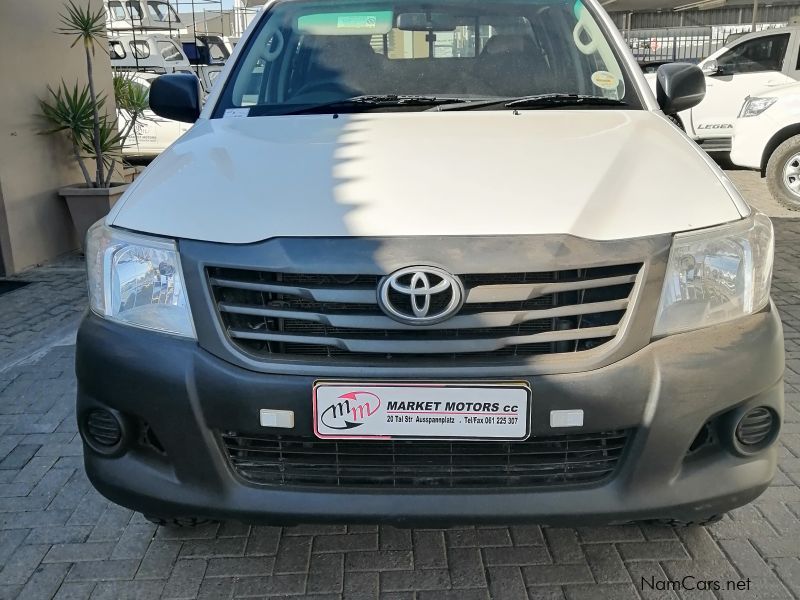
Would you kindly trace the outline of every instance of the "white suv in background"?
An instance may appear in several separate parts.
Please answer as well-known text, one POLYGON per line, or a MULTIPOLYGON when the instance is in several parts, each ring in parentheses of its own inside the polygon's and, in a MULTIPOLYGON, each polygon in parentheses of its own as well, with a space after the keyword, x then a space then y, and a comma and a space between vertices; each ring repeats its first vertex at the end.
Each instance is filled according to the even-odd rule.
MULTIPOLYGON (((678 116, 685 131, 707 151, 729 151, 734 124, 744 99, 755 91, 765 88, 781 86, 800 80, 800 27, 788 27, 755 32, 738 38, 728 46, 719 49, 699 64, 706 77, 706 95, 702 102, 693 108, 681 112, 678 116)), ((651 88, 655 91, 655 75, 647 75, 651 88)))
MULTIPOLYGON (((148 158, 157 156, 174 142, 190 128, 188 124, 158 116, 150 110, 146 110, 136 123, 123 148, 123 155, 128 158, 148 158)), ((131 75, 131 81, 133 85, 141 86, 148 91, 153 80, 157 78, 157 74, 147 73, 136 73, 131 75)), ((119 124, 120 130, 125 130, 130 117, 123 111, 119 111, 119 124)))
POLYGON ((731 156, 731 160, 737 165, 760 171, 766 178, 770 192, 779 203, 791 210, 800 210, 800 82, 779 87, 763 90, 746 99, 735 125, 731 156))

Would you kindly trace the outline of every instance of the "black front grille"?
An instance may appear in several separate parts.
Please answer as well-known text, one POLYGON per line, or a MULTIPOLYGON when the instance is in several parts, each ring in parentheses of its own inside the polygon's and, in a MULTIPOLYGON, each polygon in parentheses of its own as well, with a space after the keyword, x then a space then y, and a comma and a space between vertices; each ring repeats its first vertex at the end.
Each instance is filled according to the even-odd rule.
POLYGON ((533 355, 588 351, 615 339, 643 264, 635 263, 564 271, 459 275, 467 299, 458 314, 436 325, 417 326, 400 323, 384 315, 377 302, 377 290, 382 276, 301 274, 212 267, 207 273, 221 322, 233 343, 246 353, 266 359, 278 356, 324 357, 344 360, 365 358, 372 362, 428 360, 433 356, 442 363, 484 358, 505 360, 533 355))
POLYGON ((538 487, 594 484, 611 476, 618 465, 629 436, 627 431, 610 431, 600 433, 531 438, 520 442, 481 441, 477 442, 409 441, 336 441, 290 436, 270 436, 250 437, 231 433, 222 435, 222 444, 234 470, 249 483, 267 485, 345 487, 389 487, 423 489, 436 488, 538 487))

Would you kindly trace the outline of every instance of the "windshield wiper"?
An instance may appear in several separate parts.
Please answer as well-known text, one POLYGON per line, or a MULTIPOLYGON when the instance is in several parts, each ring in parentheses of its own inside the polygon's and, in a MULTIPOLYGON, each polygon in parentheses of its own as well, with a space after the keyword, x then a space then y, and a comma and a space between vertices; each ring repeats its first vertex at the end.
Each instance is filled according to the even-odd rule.
POLYGON ((383 95, 363 95, 300 108, 282 113, 286 115, 309 114, 334 112, 338 110, 353 112, 360 110, 370 110, 383 107, 412 106, 437 106, 445 104, 459 104, 470 101, 463 98, 453 97, 442 97, 418 95, 404 95, 387 94, 383 95))
POLYGON ((485 108, 500 105, 510 109, 544 108, 568 106, 629 106, 625 101, 599 96, 559 93, 549 93, 536 95, 498 99, 486 101, 464 103, 435 109, 440 111, 461 110, 471 110, 485 108))
POLYGON ((554 106, 628 106, 625 102, 620 100, 599 96, 572 94, 562 94, 554 93, 552 94, 543 94, 517 98, 505 104, 506 108, 530 108, 554 106))

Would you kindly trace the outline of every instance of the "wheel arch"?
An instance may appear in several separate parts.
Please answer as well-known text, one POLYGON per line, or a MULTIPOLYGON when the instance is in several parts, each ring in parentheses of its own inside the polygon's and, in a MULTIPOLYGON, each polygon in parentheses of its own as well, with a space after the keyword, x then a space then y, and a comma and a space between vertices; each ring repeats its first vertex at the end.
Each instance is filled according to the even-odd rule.
POLYGON ((768 162, 774 151, 784 142, 788 139, 796 135, 800 135, 800 123, 796 123, 785 127, 775 133, 766 145, 761 157, 761 175, 765 176, 768 162))

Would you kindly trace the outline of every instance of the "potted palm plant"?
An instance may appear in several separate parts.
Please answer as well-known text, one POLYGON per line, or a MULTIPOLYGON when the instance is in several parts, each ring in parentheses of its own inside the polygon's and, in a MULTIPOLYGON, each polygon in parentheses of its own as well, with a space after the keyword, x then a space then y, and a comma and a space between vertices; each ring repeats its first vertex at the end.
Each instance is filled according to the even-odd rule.
POLYGON ((59 195, 65 198, 75 227, 81 241, 93 223, 104 217, 127 188, 126 184, 115 181, 125 142, 148 107, 148 97, 143 88, 132 83, 130 76, 118 75, 114 81, 115 100, 123 118, 118 119, 115 110, 108 114, 106 96, 97 93, 94 78, 94 59, 98 45, 105 52, 106 25, 103 6, 93 12, 89 3, 84 9, 70 0, 61 16, 62 26, 57 33, 73 37, 72 47, 82 45, 85 55, 88 82, 84 84, 76 83, 70 87, 63 80, 57 88, 48 87, 48 98, 40 101, 41 113, 49 125, 45 133, 64 133, 69 141, 72 155, 80 168, 85 181, 59 189, 59 195))

